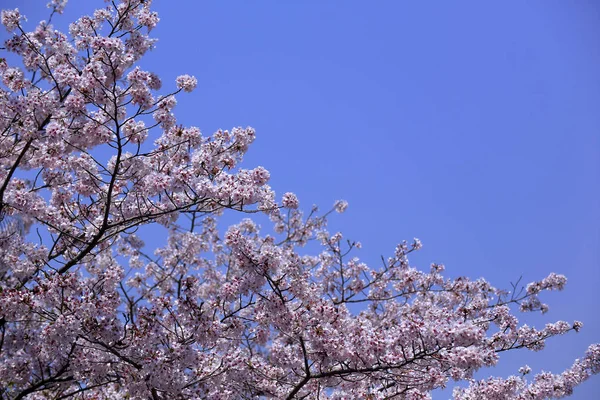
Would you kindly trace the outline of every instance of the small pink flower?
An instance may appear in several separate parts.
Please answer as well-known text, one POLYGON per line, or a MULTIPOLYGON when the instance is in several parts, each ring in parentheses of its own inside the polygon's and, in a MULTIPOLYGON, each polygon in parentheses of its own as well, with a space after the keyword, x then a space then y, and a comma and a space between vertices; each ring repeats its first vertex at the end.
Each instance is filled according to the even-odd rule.
POLYGON ((299 207, 299 202, 297 196, 293 193, 289 192, 284 194, 282 200, 282 204, 285 208, 296 209, 299 207))
POLYGON ((197 80, 195 77, 185 74, 187 75, 182 75, 177 77, 176 80, 177 86, 178 88, 183 90, 186 92, 190 92, 194 90, 196 88, 197 84, 197 80))
POLYGON ((343 213, 347 208, 348 206, 348 202, 344 200, 339 200, 335 202, 334 207, 335 211, 339 213, 343 213))
POLYGON ((19 25, 20 20, 25 18, 21 16, 18 7, 13 10, 3 10, 1 13, 1 23, 4 25, 8 32, 14 31, 19 25))

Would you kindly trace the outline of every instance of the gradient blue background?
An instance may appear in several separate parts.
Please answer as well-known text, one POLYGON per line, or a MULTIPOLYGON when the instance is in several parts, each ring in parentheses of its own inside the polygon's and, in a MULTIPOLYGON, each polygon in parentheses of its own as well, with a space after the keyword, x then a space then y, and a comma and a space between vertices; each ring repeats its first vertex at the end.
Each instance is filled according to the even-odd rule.
MULTIPOLYGON (((219 128, 250 125, 257 129, 257 139, 243 165, 263 165, 272 172, 272 185, 279 194, 294 190, 307 210, 314 202, 327 209, 338 197, 350 202, 347 214, 333 217, 330 228, 364 244, 358 256, 375 265, 381 255, 389 256, 399 241, 419 237, 426 247, 411 259, 415 265, 427 269, 430 262, 444 263, 450 276, 486 277, 496 286, 507 287, 522 275, 525 283, 554 272, 567 274, 570 282, 564 292, 545 296, 552 309, 545 316, 526 315, 521 319, 537 326, 559 319, 584 321, 582 332, 550 340, 543 353, 515 352, 504 354, 498 368, 482 371, 478 377, 513 374, 525 362, 536 371, 562 372, 594 342, 600 342, 600 244, 600 4, 594 1, 423 2, 411 1, 154 1, 162 21, 152 34, 159 39, 156 49, 143 60, 142 66, 159 74, 168 90, 177 75, 188 73, 197 76, 200 85, 194 93, 180 96, 176 112, 182 124, 198 126, 207 134, 219 128)), ((46 16, 45 1, 10 1, 2 1, 3 8, 18 6, 34 23, 46 16)), ((65 16, 54 20, 60 27, 103 2, 71 1, 65 16)), ((596 399, 600 390, 600 375, 578 388, 572 399, 596 399)), ((449 390, 435 392, 434 399, 449 398, 449 390)))

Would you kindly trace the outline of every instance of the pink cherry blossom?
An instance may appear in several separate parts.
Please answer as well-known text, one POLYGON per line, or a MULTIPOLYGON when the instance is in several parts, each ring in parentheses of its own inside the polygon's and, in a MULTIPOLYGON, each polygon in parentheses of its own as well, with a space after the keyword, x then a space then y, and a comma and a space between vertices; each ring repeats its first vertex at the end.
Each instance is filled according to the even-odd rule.
POLYGON ((348 203, 344 200, 337 200, 334 206, 336 212, 341 213, 342 213, 347 209, 348 205, 348 203))
POLYGON ((18 8, 12 10, 2 10, 1 15, 1 22, 9 33, 17 29, 19 26, 20 20, 24 18, 20 13, 18 8))
POLYGON ((18 10, 3 10, 1 22, 11 34, 3 45, 12 57, 0 59, 0 349, 0 399, 8 399, 350 399, 430 399, 432 391, 462 380, 469 386, 454 390, 455 399, 548 399, 568 396, 576 386, 600 371, 600 345, 594 345, 564 373, 533 372, 525 365, 513 376, 474 381, 475 371, 495 365, 505 351, 541 351, 549 338, 583 330, 582 322, 558 321, 535 327, 519 322, 520 312, 548 311, 542 300, 545 292, 564 289, 567 278, 556 273, 508 293, 482 279, 446 278, 444 265, 434 263, 424 272, 410 265, 409 256, 423 246, 419 240, 401 242, 380 265, 369 265, 357 256, 362 245, 328 228, 327 216, 347 210, 348 203, 340 199, 327 211, 315 207, 304 213, 296 195, 290 192, 278 197, 269 185, 270 173, 263 167, 238 167, 255 138, 255 129, 238 127, 209 134, 177 122, 177 96, 198 86, 195 77, 182 75, 162 91, 161 78, 138 63, 157 41, 148 34, 160 21, 149 0, 109 1, 94 12, 71 23, 67 34, 53 28, 50 17, 63 12, 66 0, 51 0, 49 18, 30 30, 18 10), (227 209, 245 217, 264 214, 255 220, 246 218, 224 230, 219 221, 227 209), (160 248, 147 248, 158 237, 165 238, 160 248))
POLYGON ((293 209, 297 209, 299 206, 299 201, 296 195, 292 193, 288 192, 282 196, 282 205, 287 208, 293 209))
POLYGON ((194 90, 196 88, 197 84, 197 80, 195 77, 188 75, 181 75, 176 78, 177 87, 180 89, 184 90, 186 92, 190 92, 194 90))

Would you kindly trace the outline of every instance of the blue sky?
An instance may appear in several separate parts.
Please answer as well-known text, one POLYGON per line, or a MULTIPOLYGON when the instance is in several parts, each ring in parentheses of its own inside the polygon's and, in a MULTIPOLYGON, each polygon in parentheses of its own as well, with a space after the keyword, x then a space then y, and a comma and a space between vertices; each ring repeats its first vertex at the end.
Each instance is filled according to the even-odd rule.
MULTIPOLYGON (((411 261, 424 269, 432 262, 444 263, 450 276, 486 277, 496 286, 507 287, 522 275, 524 281, 539 279, 551 272, 565 273, 570 281, 565 291, 546 296, 551 311, 542 317, 529 316, 523 320, 537 325, 560 319, 584 321, 582 332, 551 340, 542 353, 520 352, 505 355, 499 366, 480 376, 513 374, 521 364, 560 373, 593 342, 600 342, 600 265, 600 6, 593 1, 424 2, 410 1, 184 1, 180 2, 154 1, 162 21, 152 34, 159 39, 156 49, 142 61, 142 66, 161 75, 167 88, 178 74, 189 73, 199 78, 197 91, 180 96, 176 112, 182 124, 199 126, 205 133, 240 125, 256 127, 257 139, 243 164, 248 167, 262 165, 271 171, 272 185, 277 192, 296 191, 304 208, 315 203, 327 208, 339 197, 350 201, 348 212, 331 220, 331 227, 364 244, 358 256, 375 265, 381 255, 388 256, 401 239, 421 238, 425 247, 411 261)), ((4 1, 2 8, 17 6, 34 22, 45 17, 44 1, 4 1)), ((96 2, 72 1, 64 17, 56 20, 58 26, 77 17, 96 2)), ((600 391, 600 377, 596 376, 578 389, 572 399, 590 399, 600 391)), ((449 398, 448 391, 436 394, 435 399, 449 398)))

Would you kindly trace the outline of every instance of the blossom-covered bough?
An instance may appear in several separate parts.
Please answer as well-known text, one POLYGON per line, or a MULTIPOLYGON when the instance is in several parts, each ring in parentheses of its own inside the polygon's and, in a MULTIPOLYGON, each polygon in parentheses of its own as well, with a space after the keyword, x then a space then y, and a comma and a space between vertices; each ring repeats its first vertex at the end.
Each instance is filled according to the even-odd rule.
MULTIPOLYGON (((470 380, 477 369, 495 365, 501 352, 518 349, 541 350, 547 338, 581 329, 581 322, 555 322, 538 329, 519 324, 514 311, 547 311, 538 296, 542 291, 562 289, 567 279, 556 274, 507 293, 481 280, 443 278, 443 265, 432 265, 428 273, 411 268, 406 256, 420 247, 420 241, 400 244, 383 265, 368 267, 353 255, 358 244, 326 231, 326 216, 315 209, 304 216, 295 195, 286 192, 279 203, 267 183, 270 175, 263 167, 247 170, 236 167, 255 136, 252 128, 236 128, 204 137, 198 128, 179 126, 172 112, 178 93, 195 89, 196 79, 185 74, 176 79, 173 91, 160 94, 160 77, 135 65, 155 43, 148 34, 159 20, 149 0, 116 1, 72 23, 67 34, 54 30, 49 19, 28 32, 19 10, 2 11, 2 23, 9 33, 0 66, 0 399, 409 399, 427 399, 431 391, 453 381, 470 380), (275 227, 266 235, 249 218, 219 234, 216 221, 225 209, 267 214, 275 227), (148 253, 138 229, 147 224, 162 225, 169 234, 165 246, 148 253), (312 256, 309 251, 311 240, 322 247, 312 256)), ((600 346, 594 345, 562 375, 542 373, 527 381, 525 366, 518 376, 480 381, 453 392, 457 399, 542 399, 568 396, 575 386, 600 370, 600 346)), ((52 1, 51 14, 61 13, 66 1, 52 1)), ((339 200, 331 211, 343 212, 347 205, 339 200)))

